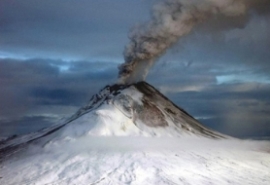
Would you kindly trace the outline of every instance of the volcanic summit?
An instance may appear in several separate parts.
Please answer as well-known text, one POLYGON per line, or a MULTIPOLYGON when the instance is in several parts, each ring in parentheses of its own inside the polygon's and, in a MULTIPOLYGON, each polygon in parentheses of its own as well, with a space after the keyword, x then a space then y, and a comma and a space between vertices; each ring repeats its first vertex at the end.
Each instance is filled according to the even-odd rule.
POLYGON ((46 141, 62 139, 66 137, 76 138, 87 135, 96 136, 142 136, 153 137, 160 136, 179 137, 187 135, 191 135, 216 139, 228 138, 229 137, 209 129, 203 126, 194 118, 184 110, 176 105, 151 85, 145 82, 140 82, 129 85, 123 85, 115 84, 106 86, 93 96, 87 104, 81 108, 64 123, 24 136, 12 138, 2 142, 0 146, 0 153, 4 156, 11 151, 17 150, 23 148, 28 144, 33 142, 37 143, 46 141))
POLYGON ((70 124, 76 124, 76 122, 85 122, 93 125, 93 129, 100 135, 131 135, 164 136, 179 136, 187 134, 215 138, 224 138, 225 136, 204 127, 200 123, 184 110, 177 106, 152 86, 145 82, 139 82, 131 85, 115 85, 107 86, 104 88, 97 94, 93 96, 88 104, 82 108, 69 120, 70 124), (96 119, 95 123, 89 123, 96 119))

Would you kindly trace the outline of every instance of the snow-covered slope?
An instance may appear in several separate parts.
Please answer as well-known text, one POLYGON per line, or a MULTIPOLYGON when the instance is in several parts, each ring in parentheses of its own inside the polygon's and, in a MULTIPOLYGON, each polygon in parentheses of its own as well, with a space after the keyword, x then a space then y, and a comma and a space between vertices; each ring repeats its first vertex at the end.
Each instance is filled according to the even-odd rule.
POLYGON ((15 184, 81 184, 113 184, 117 185, 126 184, 197 184, 270 184, 270 147, 269 142, 241 141, 210 130, 204 127, 189 114, 175 105, 153 87, 145 82, 140 82, 132 85, 114 85, 103 88, 98 94, 94 95, 87 105, 83 107, 64 123, 42 130, 38 132, 20 137, 11 138, 0 144, 0 184, 10 185, 15 184))
POLYGON ((78 110, 72 117, 65 122, 43 130, 20 137, 9 139, 8 142, 4 141, 0 142, 0 154, 5 155, 5 153, 18 149, 34 141, 37 142, 45 140, 58 139, 66 137, 76 137, 84 135, 97 135, 101 136, 117 135, 121 136, 125 135, 162 136, 178 136, 189 135, 202 136, 212 138, 222 138, 229 137, 210 130, 204 127, 196 120, 185 111, 174 104, 152 86, 145 82, 140 82, 130 85, 119 85, 117 84, 105 87, 98 93, 93 96, 87 105, 78 110))
POLYGON ((191 135, 202 136, 212 138, 223 138, 227 137, 223 135, 210 130, 204 127, 195 119, 182 109, 178 107, 169 100, 157 90, 153 87, 145 82, 141 82, 127 86, 119 85, 107 86, 91 99, 87 106, 80 109, 69 121, 70 122, 69 126, 76 130, 74 127, 78 128, 78 124, 83 124, 88 125, 86 129, 90 135, 133 135, 156 136, 174 136, 191 135))
POLYGON ((188 136, 180 138, 162 137, 158 138, 140 137, 100 137, 95 136, 91 137, 81 137, 74 140, 67 140, 60 142, 51 142, 42 147, 39 145, 31 145, 28 150, 14 156, 8 160, 0 164, 0 184, 7 185, 103 185, 107 184, 116 185, 132 184, 133 185, 173 185, 177 184, 182 185, 209 185, 207 184, 220 185, 269 185, 270 179, 270 156, 269 143, 265 142, 257 142, 233 140, 215 140, 204 138, 196 138, 188 136))

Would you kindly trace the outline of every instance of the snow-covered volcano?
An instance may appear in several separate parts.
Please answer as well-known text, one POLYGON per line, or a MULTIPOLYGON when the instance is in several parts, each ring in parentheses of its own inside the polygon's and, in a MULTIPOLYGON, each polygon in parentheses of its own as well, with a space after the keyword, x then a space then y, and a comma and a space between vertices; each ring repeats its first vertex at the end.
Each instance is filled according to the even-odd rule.
POLYGON ((91 124, 92 129, 88 130, 90 134, 101 135, 133 135, 156 136, 179 136, 187 134, 215 138, 224 138, 225 136, 210 130, 204 127, 183 109, 179 108, 152 86, 145 82, 139 82, 131 85, 117 85, 107 86, 104 88, 97 94, 93 96, 88 105, 80 109, 69 121, 72 124, 80 123, 91 124))
POLYGON ((140 82, 130 85, 115 85, 107 86, 91 98, 88 104, 80 109, 64 123, 27 135, 6 140, 0 144, 0 184, 89 184, 113 184, 117 185, 124 184, 247 184, 266 184, 270 181, 269 166, 270 168, 269 142, 242 141, 221 134, 206 128, 185 111, 174 104, 152 86, 145 82, 140 82))
POLYGON ((17 138, 13 138, 7 142, 0 143, 0 154, 7 151, 15 149, 33 141, 37 142, 47 140, 77 137, 85 135, 98 136, 176 136, 180 137, 186 135, 191 135, 219 139, 228 137, 204 127, 195 119, 185 111, 177 106, 152 86, 144 81, 129 85, 121 85, 117 84, 111 85, 107 85, 91 98, 88 104, 79 109, 72 117, 62 124, 57 124, 56 126, 42 130, 41 131, 17 138))

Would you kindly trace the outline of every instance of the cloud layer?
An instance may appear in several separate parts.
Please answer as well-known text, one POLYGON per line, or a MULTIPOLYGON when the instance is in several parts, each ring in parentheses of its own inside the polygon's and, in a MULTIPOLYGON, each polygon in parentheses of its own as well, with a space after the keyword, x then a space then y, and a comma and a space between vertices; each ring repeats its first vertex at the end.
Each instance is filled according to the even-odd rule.
MULTIPOLYGON (((117 71, 115 65, 111 63, 101 62, 90 62, 80 61, 67 63, 62 61, 47 60, 41 59, 33 59, 24 61, 7 59, 2 59, 0 62, 0 95, 0 123, 7 125, 11 122, 19 122, 18 120, 25 122, 30 117, 32 121, 34 117, 39 118, 41 122, 35 124, 43 124, 43 119, 52 119, 46 122, 59 121, 63 117, 71 116, 78 108, 86 103, 92 94, 96 93, 101 88, 105 85, 113 82, 116 78, 117 71)), ((1 129, 0 135, 5 133, 5 129, 1 129)), ((12 125, 17 125, 13 123, 12 125)))
MULTIPOLYGON (((76 1, 52 0, 44 1, 26 0, 22 1, 2 0, 0 4, 0 125, 0 136, 29 132, 62 120, 63 117, 68 117, 82 105, 95 93, 106 84, 115 82, 117 78, 117 66, 123 62, 122 51, 124 46, 128 41, 127 33, 130 28, 142 22, 147 22, 151 16, 150 9, 157 1, 95 0, 80 0, 76 1)), ((238 16, 233 19, 222 16, 212 18, 203 24, 198 24, 189 35, 183 37, 159 59, 150 71, 147 81, 162 91, 181 107, 185 109, 200 120, 206 125, 225 133, 240 137, 270 135, 269 101, 270 67, 269 55, 270 41, 269 32, 270 8, 268 0, 250 0, 247 5, 254 7, 244 16, 238 16)))

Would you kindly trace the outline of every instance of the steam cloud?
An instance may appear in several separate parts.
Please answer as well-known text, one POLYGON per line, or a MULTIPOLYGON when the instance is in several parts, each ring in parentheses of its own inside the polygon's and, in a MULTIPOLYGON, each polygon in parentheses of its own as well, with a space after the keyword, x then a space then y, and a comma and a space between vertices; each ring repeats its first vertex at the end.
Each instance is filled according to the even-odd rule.
POLYGON ((215 15, 222 15, 228 17, 234 17, 244 15, 246 14, 248 8, 252 6, 255 7, 259 4, 265 3, 269 5, 265 0, 164 0, 153 7, 152 20, 145 25, 133 29, 130 35, 130 43, 125 47, 124 54, 125 63, 121 64, 119 67, 119 83, 129 84, 137 81, 144 80, 148 72, 148 70, 159 56, 163 54, 166 50, 179 40, 183 36, 189 34, 197 23, 203 22, 215 15))

